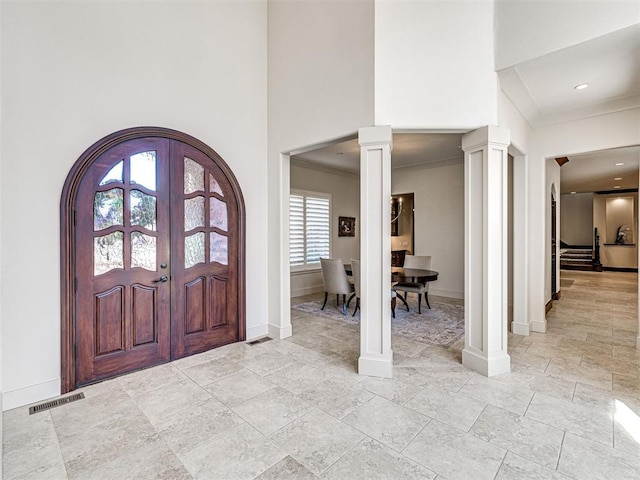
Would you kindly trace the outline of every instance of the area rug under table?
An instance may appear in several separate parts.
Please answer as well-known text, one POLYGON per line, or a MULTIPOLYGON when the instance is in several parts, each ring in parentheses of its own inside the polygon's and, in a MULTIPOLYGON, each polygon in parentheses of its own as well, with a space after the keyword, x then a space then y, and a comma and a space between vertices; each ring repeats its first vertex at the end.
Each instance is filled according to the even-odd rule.
MULTIPOLYGON (((445 347, 449 347, 464 336, 464 307, 462 306, 430 301, 432 309, 428 309, 423 303, 421 314, 417 310, 417 300, 409 298, 410 311, 408 313, 404 305, 399 299, 396 309, 396 318, 391 318, 392 334, 418 342, 445 347)), ((353 318, 352 315, 355 301, 351 302, 350 308, 346 315, 342 315, 342 307, 337 307, 335 302, 329 301, 325 310, 321 310, 323 300, 317 300, 291 306, 296 310, 317 316, 347 323, 360 324, 360 309, 353 318)))

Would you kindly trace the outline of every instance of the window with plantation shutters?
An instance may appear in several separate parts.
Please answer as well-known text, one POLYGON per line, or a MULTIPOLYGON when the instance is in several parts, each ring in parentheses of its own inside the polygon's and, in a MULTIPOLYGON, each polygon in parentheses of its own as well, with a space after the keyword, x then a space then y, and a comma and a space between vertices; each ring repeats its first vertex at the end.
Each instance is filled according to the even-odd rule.
POLYGON ((290 194, 290 267, 303 267, 309 265, 316 265, 320 263, 320 257, 329 258, 331 254, 330 218, 331 214, 331 194, 296 190, 292 190, 290 194))

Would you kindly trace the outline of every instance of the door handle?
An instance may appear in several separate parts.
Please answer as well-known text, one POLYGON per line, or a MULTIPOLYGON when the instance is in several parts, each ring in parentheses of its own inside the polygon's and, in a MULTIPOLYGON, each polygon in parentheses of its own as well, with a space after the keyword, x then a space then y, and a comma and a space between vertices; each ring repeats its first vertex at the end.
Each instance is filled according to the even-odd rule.
POLYGON ((154 283, 158 283, 162 282, 163 283, 168 281, 168 277, 166 275, 162 275, 159 279, 153 280, 154 283))

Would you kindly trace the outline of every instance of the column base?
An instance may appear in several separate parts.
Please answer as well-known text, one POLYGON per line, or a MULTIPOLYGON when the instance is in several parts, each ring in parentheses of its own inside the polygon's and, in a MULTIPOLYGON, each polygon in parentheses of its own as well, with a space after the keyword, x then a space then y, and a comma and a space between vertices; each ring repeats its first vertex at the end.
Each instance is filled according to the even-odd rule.
POLYGON ((268 334, 271 338, 278 339, 282 339, 290 337, 292 334, 292 326, 290 325, 281 327, 276 325, 268 324, 268 334))
POLYGON ((513 322, 511 324, 511 329, 512 333, 519 335, 528 336, 530 335, 530 328, 529 324, 524 324, 513 322))
POLYGON ((547 323, 546 319, 542 321, 533 321, 531 322, 530 327, 531 331, 539 333, 546 333, 547 327, 547 323))
POLYGON ((487 357, 484 353, 477 350, 465 347, 462 352, 462 364, 466 367, 471 369, 488 377, 510 372, 510 356, 505 352, 500 353, 487 357))
POLYGON ((358 362, 358 374, 363 375, 382 378, 392 378, 393 362, 393 351, 388 351, 390 353, 377 355, 372 354, 360 356, 358 362))

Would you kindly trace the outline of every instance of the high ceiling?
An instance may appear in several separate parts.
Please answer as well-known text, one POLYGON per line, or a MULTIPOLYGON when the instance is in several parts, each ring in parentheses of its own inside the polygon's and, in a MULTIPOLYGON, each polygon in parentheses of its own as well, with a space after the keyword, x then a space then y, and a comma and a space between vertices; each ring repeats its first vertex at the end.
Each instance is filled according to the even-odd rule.
POLYGON ((638 171, 640 156, 640 147, 635 146, 577 155, 568 155, 569 161, 561 167, 561 193, 609 191, 638 188, 638 171), (620 162, 623 165, 615 165, 620 162))
MULTIPOLYGON (((640 107, 640 25, 636 25, 524 62, 498 72, 501 89, 533 127, 553 124, 640 107), (576 91, 575 86, 588 82, 588 88, 576 91)), ((571 161, 561 168, 561 192, 581 192, 611 190, 617 185, 624 189, 638 187, 638 161, 640 146, 567 156, 571 161), (623 166, 613 166, 622 162, 623 166), (614 181, 619 176, 622 180, 614 181)), ((461 134, 421 133, 399 134, 393 133, 392 167, 397 168, 421 164, 461 161, 463 156, 460 146, 461 134)), ((316 150, 291 157, 295 160, 314 163, 355 173, 359 171, 359 146, 356 139, 351 139, 316 150)))
MULTIPOLYGON (((461 134, 427 133, 393 133, 392 168, 401 168, 415 165, 462 161, 463 153, 460 147, 461 134)), ((360 157, 360 148, 357 139, 352 139, 330 145, 320 149, 308 152, 291 157, 295 160, 317 164, 354 173, 359 173, 360 157)))
POLYGON ((498 72, 501 89, 532 126, 536 127, 634 108, 640 106, 640 25, 635 25, 519 64, 498 72), (576 90, 576 85, 589 84, 588 88, 576 90))

